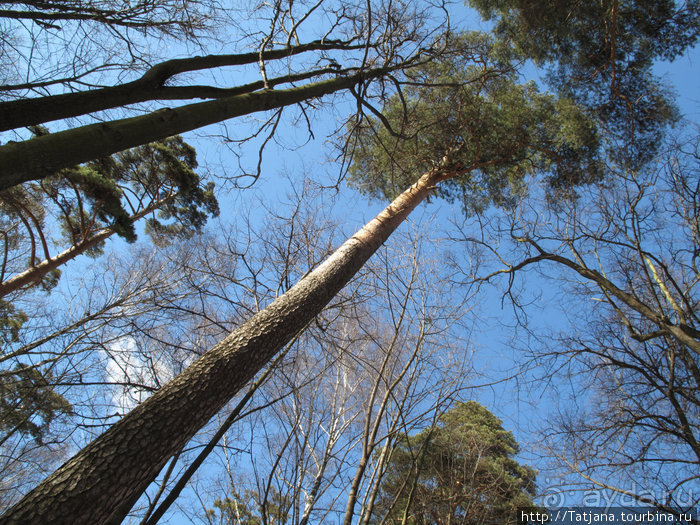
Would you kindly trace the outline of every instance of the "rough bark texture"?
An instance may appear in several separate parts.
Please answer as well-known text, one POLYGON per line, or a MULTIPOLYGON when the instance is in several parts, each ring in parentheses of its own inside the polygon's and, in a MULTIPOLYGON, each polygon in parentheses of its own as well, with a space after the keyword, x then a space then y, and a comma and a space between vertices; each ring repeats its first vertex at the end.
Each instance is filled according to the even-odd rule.
POLYGON ((216 345, 178 376, 80 452, 39 485, 0 519, 3 524, 34 524, 119 523, 168 460, 236 394, 294 335, 321 311, 408 215, 426 196, 435 183, 445 178, 436 169, 424 175, 363 228, 339 247, 328 259, 284 294, 216 345))
POLYGON ((11 142, 0 147, 0 190, 31 180, 39 180, 60 170, 91 160, 108 156, 114 153, 243 115, 287 106, 349 88, 362 81, 387 73, 388 69, 377 69, 353 75, 326 80, 299 87, 281 90, 268 90, 165 109, 135 117, 84 126, 19 142, 11 142))

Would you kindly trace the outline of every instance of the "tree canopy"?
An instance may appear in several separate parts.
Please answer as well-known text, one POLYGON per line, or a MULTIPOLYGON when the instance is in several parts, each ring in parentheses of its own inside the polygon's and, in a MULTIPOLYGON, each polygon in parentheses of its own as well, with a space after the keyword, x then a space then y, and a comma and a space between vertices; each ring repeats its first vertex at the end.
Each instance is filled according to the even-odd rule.
POLYGON ((474 6, 484 18, 495 22, 494 32, 500 40, 512 43, 516 53, 533 60, 547 71, 546 79, 549 85, 563 95, 585 105, 605 127, 606 137, 618 162, 633 162, 638 166, 651 159, 658 148, 664 127, 678 118, 672 93, 651 71, 655 60, 673 60, 695 44, 700 34, 700 4, 695 0, 617 0, 569 2, 558 1, 530 2, 519 0, 471 0, 470 5, 474 6))
POLYGON ((520 449, 511 432, 503 429, 501 421, 479 403, 471 401, 458 404, 441 416, 436 425, 425 429, 418 434, 398 440, 391 453, 377 506, 378 514, 374 522, 393 523, 422 524, 504 525, 517 523, 518 510, 537 510, 532 498, 536 495, 535 470, 520 464, 515 458, 520 449))
MULTIPOLYGON (((462 239, 470 252, 476 243, 501 262, 500 241, 526 247, 517 261, 484 277, 472 273, 471 261, 453 265, 442 285, 483 283, 504 273, 511 276, 506 295, 512 298, 513 274, 545 259, 571 269, 591 298, 606 305, 597 344, 582 351, 586 365, 602 374, 609 406, 634 405, 634 396, 615 397, 620 378, 640 383, 638 391, 668 407, 639 413, 663 428, 658 441, 670 442, 665 433, 682 433, 680 444, 697 455, 696 400, 698 331, 692 294, 697 284, 697 170, 648 187, 674 194, 680 208, 640 190, 668 128, 681 118, 670 90, 652 73, 655 62, 679 57, 698 41, 698 1, 618 0, 532 3, 519 0, 475 0, 469 3, 494 27, 488 34, 451 26, 450 7, 378 0, 356 5, 330 0, 252 4, 239 19, 208 2, 128 2, 117 12, 111 2, 13 2, 0 12, 0 61, 7 65, 0 90, 0 239, 4 257, 0 271, 2 443, 8 451, 8 477, 17 464, 54 465, 77 442, 82 449, 6 513, 7 521, 120 521, 155 480, 161 479, 151 511, 192 439, 302 330, 312 324, 417 205, 435 195, 457 202, 483 229, 462 239), (323 262, 333 241, 291 268, 299 242, 315 243, 318 230, 293 228, 285 247, 257 239, 268 251, 265 265, 278 261, 285 277, 259 295, 263 272, 220 226, 195 239, 218 208, 214 185, 198 173, 194 149, 178 135, 236 118, 236 127, 205 131, 230 148, 255 143, 252 171, 230 161, 224 181, 261 177, 266 146, 304 128, 310 138, 328 95, 345 93, 339 119, 333 119, 341 175, 366 195, 395 200, 323 262), (111 281, 94 268, 78 292, 56 289, 63 263, 80 255, 100 255, 111 234, 133 243, 141 218, 153 242, 128 261, 101 260, 122 273, 111 281), (577 215, 552 235, 524 227, 523 203, 538 203, 531 221, 540 227, 547 213, 576 208, 586 194, 609 196, 621 179, 627 206, 589 212, 596 225, 589 230, 577 215), (664 213, 683 217, 691 233, 668 260, 653 255, 639 231, 653 215, 636 215, 651 200, 664 213), (232 16, 221 41, 211 38, 221 15, 232 16), (485 241, 489 216, 504 212, 491 241, 485 241), (657 366, 626 363, 643 350, 657 366), (229 286, 255 297, 249 301, 233 302, 229 286), (65 306, 42 292, 54 289, 68 299, 65 306), (115 403, 114 386, 133 396, 115 403), (612 247, 609 261, 597 258, 603 245, 612 247), (168 52, 173 39, 183 39, 175 57, 168 52), (681 426, 664 424, 669 414, 680 417, 681 426), (626 328, 635 344, 615 339, 626 328), (544 81, 526 80, 534 66, 544 81), (263 115, 243 127, 241 117, 263 115), (560 254, 559 239, 574 255, 560 254), (173 365, 162 375, 163 359, 173 365), (238 278, 242 266, 251 276, 238 278)), ((532 505, 535 472, 517 462, 518 446, 496 417, 476 403, 461 404, 417 435, 411 431, 426 415, 403 421, 402 402, 411 397, 399 384, 413 366, 387 351, 378 368, 370 354, 356 359, 376 367, 362 379, 373 387, 366 412, 354 411, 349 426, 362 427, 355 444, 362 449, 348 483, 344 522, 371 523, 374 502, 388 520, 438 523, 441 519, 509 521, 516 505, 532 505)), ((264 491, 255 492, 265 522, 264 503, 278 501, 277 513, 305 525, 322 497, 323 470, 337 457, 332 444, 305 452, 319 467, 302 505, 303 484, 271 472, 264 491), (295 497, 287 501, 283 484, 296 486, 295 497)), ((571 436, 608 440, 621 428, 652 443, 634 415, 607 419, 610 426, 569 425, 571 436)), ((218 497, 220 516, 232 519, 241 493, 231 483, 230 498, 218 497)), ((307 443, 308 429, 295 426, 274 461, 280 465, 290 442, 307 443)), ((351 365, 342 362, 334 393, 352 378, 351 365)), ((411 359, 420 354, 424 329, 434 316, 425 314, 411 359)), ((394 320, 400 295, 387 289, 386 298, 394 320)), ((683 487, 696 478, 684 473, 665 477, 683 487)), ((574 453, 586 452, 586 440, 570 439, 574 453)), ((23 489, 39 478, 22 472, 23 489)), ((646 443, 636 457, 648 462, 646 443)))
MULTIPOLYGON (((218 216, 218 204, 213 192, 214 182, 204 182, 194 170, 197 166, 195 149, 176 136, 60 171, 40 182, 17 186, 0 192, 0 219, 3 225, 4 254, 0 274, 0 297, 24 287, 39 284, 46 290, 55 286, 60 275, 60 266, 82 254, 98 256, 107 237, 115 234, 130 242, 136 241, 136 222, 147 216, 145 230, 156 243, 164 243, 175 238, 186 238, 201 230, 209 215, 218 216), (60 253, 53 253, 52 245, 64 246, 60 253)), ((35 133, 46 134, 41 127, 35 133)))
POLYGON ((464 33, 453 38, 453 54, 406 71, 411 80, 403 91, 385 101, 380 117, 370 117, 352 129, 355 134, 354 164, 350 167, 350 182, 362 190, 376 196, 390 197, 415 180, 415 176, 445 161, 461 174, 441 185, 439 191, 441 195, 461 200, 468 211, 482 211, 491 204, 504 204, 525 190, 527 177, 537 174, 548 178, 553 189, 564 189, 595 180, 601 176, 600 140, 595 122, 584 107, 567 98, 541 93, 534 83, 520 84, 514 57, 502 43, 483 33, 464 33))

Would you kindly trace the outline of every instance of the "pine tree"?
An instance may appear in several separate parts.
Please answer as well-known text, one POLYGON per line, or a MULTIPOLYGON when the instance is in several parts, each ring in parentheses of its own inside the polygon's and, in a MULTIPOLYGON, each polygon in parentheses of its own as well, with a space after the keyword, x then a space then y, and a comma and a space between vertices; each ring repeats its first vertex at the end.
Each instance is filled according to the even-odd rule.
POLYGON ((501 421, 479 403, 471 402, 458 404, 440 417, 438 423, 413 436, 405 436, 396 443, 385 472, 374 521, 386 518, 385 523, 427 524, 504 525, 517 523, 518 510, 537 510, 532 500, 535 495, 535 471, 517 462, 514 458, 520 450, 511 432, 504 430, 501 421))
MULTIPOLYGON (((60 276, 60 266, 82 254, 99 255, 106 239, 115 234, 132 243, 136 238, 135 222, 148 216, 145 230, 156 244, 167 243, 169 239, 188 237, 201 229, 209 216, 219 215, 212 181, 204 183, 195 171, 197 163, 195 150, 180 137, 176 136, 57 172, 38 183, 29 183, 0 192, 0 220, 4 226, 5 259, 0 276, 0 297, 24 287, 40 284, 46 290, 56 285, 60 276), (57 254, 51 254, 51 228, 58 229, 65 248, 57 254)), ((41 136, 48 134, 43 128, 36 128, 36 133, 41 136)))

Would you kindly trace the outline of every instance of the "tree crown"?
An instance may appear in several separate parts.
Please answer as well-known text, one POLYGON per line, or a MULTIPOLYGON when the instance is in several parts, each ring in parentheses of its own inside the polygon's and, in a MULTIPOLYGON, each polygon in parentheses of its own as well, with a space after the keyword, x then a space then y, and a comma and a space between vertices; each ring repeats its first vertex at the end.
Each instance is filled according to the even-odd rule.
POLYGON ((461 199, 466 209, 480 211, 492 203, 504 205, 525 190, 526 176, 536 173, 546 172, 552 189, 563 189, 596 179, 601 175, 600 142, 594 121, 586 111, 571 99, 540 93, 534 83, 519 84, 512 55, 506 47, 485 34, 472 32, 459 35, 454 42, 455 52, 448 57, 422 65, 409 71, 410 80, 402 92, 390 98, 382 110, 383 117, 369 117, 358 125, 354 162, 350 169, 350 181, 363 192, 376 196, 391 197, 411 183, 422 173, 439 165, 460 174, 440 186, 441 196, 461 199))
POLYGON ((479 403, 468 401, 457 405, 439 418, 438 423, 414 436, 406 436, 397 443, 392 453, 382 492, 379 508, 386 509, 391 522, 400 522, 406 517, 408 523, 458 523, 467 524, 500 523, 515 523, 518 508, 536 508, 533 502, 536 472, 513 459, 520 449, 511 432, 504 429, 500 420, 479 403))

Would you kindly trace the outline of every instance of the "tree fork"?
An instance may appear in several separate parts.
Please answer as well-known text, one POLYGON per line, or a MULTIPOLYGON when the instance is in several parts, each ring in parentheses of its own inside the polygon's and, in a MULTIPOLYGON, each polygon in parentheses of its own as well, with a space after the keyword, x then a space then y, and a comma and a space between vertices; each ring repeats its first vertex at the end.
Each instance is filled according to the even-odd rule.
POLYGON ((419 203, 423 201, 436 184, 458 174, 438 166, 427 173, 343 244, 330 256, 289 290, 205 353, 182 373, 141 404, 61 467, 0 518, 2 524, 32 524, 120 523, 172 455, 182 448, 271 358, 328 304, 419 203))
POLYGON ((141 116, 94 124, 37 137, 21 142, 11 142, 0 147, 0 191, 31 180, 38 180, 62 170, 87 161, 108 156, 117 152, 196 129, 225 120, 256 112, 284 107, 351 87, 361 82, 378 77, 391 71, 391 68, 379 68, 343 77, 338 77, 298 87, 281 90, 268 90, 233 96, 171 108, 158 110, 141 116))

